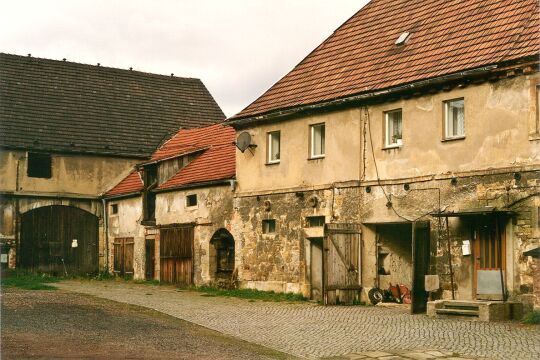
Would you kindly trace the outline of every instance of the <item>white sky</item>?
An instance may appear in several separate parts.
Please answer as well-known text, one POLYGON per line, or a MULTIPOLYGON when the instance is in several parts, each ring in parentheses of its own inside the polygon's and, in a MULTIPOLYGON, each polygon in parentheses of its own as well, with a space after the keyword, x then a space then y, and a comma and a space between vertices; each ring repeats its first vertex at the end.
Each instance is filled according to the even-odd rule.
POLYGON ((228 117, 235 114, 255 99, 290 70, 339 26, 365 4, 367 0, 118 0, 33 0, 0 0, 0 52, 56 59, 66 58, 71 61, 128 69, 131 65, 135 70, 200 78, 207 86, 228 117))

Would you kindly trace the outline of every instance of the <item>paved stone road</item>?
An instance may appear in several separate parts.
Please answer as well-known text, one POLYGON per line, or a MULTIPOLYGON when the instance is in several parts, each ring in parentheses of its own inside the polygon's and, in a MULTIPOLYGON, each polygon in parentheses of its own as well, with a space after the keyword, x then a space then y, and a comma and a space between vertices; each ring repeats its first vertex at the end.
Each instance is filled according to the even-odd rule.
POLYGON ((540 329, 513 323, 488 323, 450 319, 431 319, 424 315, 410 315, 400 309, 373 307, 324 307, 306 303, 296 304, 276 303, 206 296, 200 293, 178 290, 172 287, 142 285, 121 282, 71 281, 58 284, 59 288, 93 295, 117 301, 143 306, 252 342, 264 345, 297 356, 311 358, 330 357, 376 350, 388 352, 416 349, 437 350, 471 356, 504 359, 540 359, 540 329))

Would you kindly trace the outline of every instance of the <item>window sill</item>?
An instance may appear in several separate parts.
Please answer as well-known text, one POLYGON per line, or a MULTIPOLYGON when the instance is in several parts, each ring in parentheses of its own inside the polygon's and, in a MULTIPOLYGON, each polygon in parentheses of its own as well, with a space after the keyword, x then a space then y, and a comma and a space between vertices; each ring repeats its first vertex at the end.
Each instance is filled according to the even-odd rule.
POLYGON ((275 161, 273 162, 266 162, 265 164, 266 166, 279 165, 280 163, 280 161, 275 161))
POLYGON ((529 135, 529 141, 533 141, 540 140, 540 133, 534 133, 529 135))
POLYGON ((313 160, 321 160, 325 158, 325 155, 321 155, 317 156, 313 156, 308 158, 308 161, 313 160))
POLYGON ((382 148, 382 150, 387 150, 398 149, 402 147, 404 145, 402 144, 397 144, 395 145, 388 145, 382 148))
POLYGON ((455 136, 457 137, 452 137, 444 138, 440 141, 445 142, 460 140, 463 140, 467 137, 463 136, 455 136))
POLYGON ((156 224, 155 218, 154 220, 145 220, 141 221, 141 225, 146 226, 155 226, 156 224))

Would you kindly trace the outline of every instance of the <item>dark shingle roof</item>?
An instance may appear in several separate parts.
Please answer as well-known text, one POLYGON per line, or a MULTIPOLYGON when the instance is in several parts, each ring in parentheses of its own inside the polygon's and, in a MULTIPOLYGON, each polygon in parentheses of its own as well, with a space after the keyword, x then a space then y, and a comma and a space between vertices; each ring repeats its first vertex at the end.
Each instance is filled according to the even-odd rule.
POLYGON ((198 79, 167 76, 105 67, 0 53, 0 147, 57 152, 91 153, 95 154, 134 157, 149 157, 162 142, 180 128, 192 128, 221 122, 225 116, 202 82, 198 79))
POLYGON ((310 104, 322 103, 359 94, 367 93, 489 65, 501 63, 527 57, 537 57, 540 47, 540 25, 538 0, 373 0, 348 20, 292 70, 256 100, 231 119, 247 118, 310 104), (410 37, 404 45, 396 46, 395 42, 403 32, 410 32, 410 37))

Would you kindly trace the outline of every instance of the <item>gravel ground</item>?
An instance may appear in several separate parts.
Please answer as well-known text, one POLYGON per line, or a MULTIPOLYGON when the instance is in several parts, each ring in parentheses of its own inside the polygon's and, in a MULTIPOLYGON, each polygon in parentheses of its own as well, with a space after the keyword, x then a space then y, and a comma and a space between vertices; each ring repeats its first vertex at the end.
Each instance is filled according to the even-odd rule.
POLYGON ((65 291, 30 291, 14 289, 3 289, 1 296, 1 359, 67 358, 86 359, 276 359, 292 358, 291 357, 270 349, 227 336, 212 330, 145 308, 65 291))

